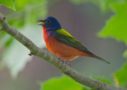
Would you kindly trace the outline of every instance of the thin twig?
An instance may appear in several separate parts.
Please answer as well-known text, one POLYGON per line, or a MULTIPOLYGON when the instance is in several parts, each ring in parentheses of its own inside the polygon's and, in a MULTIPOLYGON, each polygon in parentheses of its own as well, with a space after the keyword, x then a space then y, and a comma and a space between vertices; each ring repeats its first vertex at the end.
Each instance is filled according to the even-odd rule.
MULTIPOLYGON (((2 20, 4 23, 5 18, 6 19, 5 15, 2 20)), ((0 31, 2 31, 4 29, 1 27, 0 31)))

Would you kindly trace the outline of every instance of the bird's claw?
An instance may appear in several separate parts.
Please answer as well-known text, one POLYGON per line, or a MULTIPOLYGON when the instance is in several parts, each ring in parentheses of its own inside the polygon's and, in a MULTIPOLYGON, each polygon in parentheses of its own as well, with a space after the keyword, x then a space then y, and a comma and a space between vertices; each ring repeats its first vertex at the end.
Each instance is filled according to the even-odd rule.
MULTIPOLYGON (((65 64, 71 67, 71 65, 67 63, 67 60, 64 60, 64 64, 65 64)), ((62 60, 62 58, 65 58, 69 56, 65 56, 63 57, 58 57, 58 59, 62 60)))
POLYGON ((71 65, 67 63, 67 59, 65 62, 64 60, 64 64, 65 64, 71 67, 71 65))

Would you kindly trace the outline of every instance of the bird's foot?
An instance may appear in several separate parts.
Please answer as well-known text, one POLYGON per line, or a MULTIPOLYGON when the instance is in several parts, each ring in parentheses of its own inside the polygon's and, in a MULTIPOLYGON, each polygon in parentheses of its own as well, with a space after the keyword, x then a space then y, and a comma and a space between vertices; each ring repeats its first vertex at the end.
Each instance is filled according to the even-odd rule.
POLYGON ((71 65, 67 63, 67 60, 65 60, 64 63, 65 64, 71 67, 71 65))
MULTIPOLYGON (((71 65, 67 63, 67 60, 64 60, 64 64, 65 64, 71 67, 71 65)), ((58 57, 58 59, 62 60, 62 58, 65 58, 69 56, 65 56, 63 57, 58 57)))

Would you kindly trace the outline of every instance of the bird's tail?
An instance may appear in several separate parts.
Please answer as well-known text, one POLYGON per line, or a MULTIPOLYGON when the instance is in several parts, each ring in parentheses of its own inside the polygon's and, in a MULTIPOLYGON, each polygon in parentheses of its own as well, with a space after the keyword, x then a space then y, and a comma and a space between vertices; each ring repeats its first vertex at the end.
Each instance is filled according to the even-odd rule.
POLYGON ((111 63, 99 57, 94 54, 93 53, 93 58, 95 58, 105 62, 109 64, 111 63))

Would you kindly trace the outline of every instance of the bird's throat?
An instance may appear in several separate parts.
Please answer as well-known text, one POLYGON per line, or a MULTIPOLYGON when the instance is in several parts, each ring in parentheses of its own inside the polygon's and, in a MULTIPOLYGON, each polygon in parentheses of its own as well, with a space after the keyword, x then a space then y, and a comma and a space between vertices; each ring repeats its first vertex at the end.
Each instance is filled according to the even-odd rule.
POLYGON ((46 27, 42 26, 43 36, 43 37, 45 41, 48 34, 46 30, 46 27))
POLYGON ((47 30, 47 28, 43 26, 42 27, 43 33, 43 37, 45 41, 46 39, 52 37, 55 31, 49 30, 51 31, 47 30))

